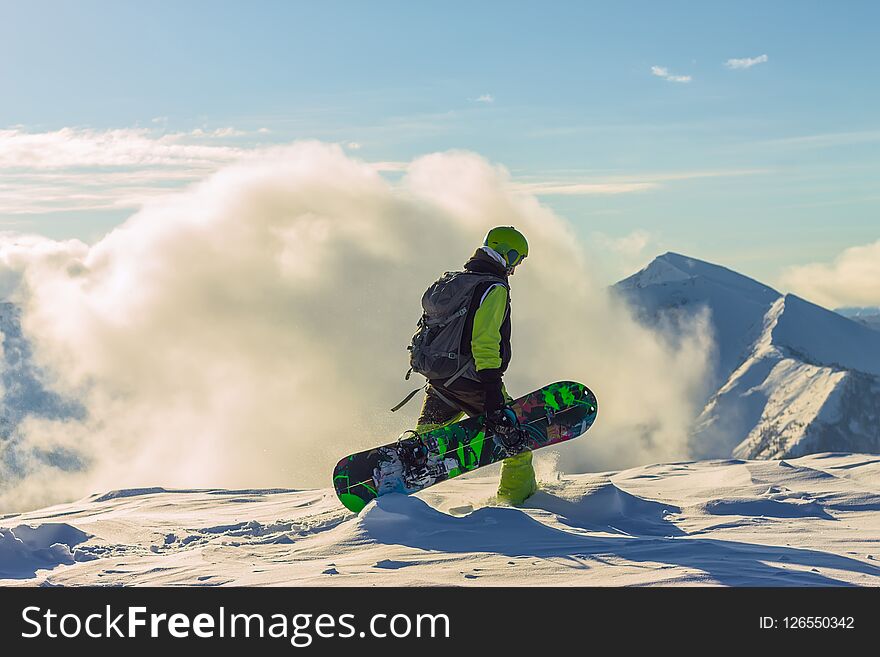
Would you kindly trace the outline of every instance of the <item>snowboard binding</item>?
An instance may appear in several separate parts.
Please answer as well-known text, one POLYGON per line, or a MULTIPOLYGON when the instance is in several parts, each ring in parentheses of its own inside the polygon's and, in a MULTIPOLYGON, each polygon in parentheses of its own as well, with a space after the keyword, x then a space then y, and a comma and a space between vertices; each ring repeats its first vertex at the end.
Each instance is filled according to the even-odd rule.
POLYGON ((508 456, 513 456, 526 450, 526 433, 519 428, 506 434, 496 434, 497 441, 508 456))
POLYGON ((526 433, 521 427, 516 415, 511 409, 505 408, 487 416, 485 421, 487 432, 494 436, 495 441, 508 456, 516 455, 526 449, 526 433))
POLYGON ((397 452, 408 479, 415 479, 422 475, 427 470, 428 456, 429 450, 423 441, 421 435, 414 431, 408 430, 400 435, 397 442, 397 452))

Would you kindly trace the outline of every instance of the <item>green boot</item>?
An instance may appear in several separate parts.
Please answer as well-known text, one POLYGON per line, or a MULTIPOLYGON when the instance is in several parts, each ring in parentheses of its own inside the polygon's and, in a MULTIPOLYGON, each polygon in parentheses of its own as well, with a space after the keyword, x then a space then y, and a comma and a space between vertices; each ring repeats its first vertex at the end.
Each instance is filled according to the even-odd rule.
POLYGON ((532 451, 525 451, 521 453, 503 460, 502 465, 500 481, 497 493, 497 499, 502 502, 513 505, 520 505, 538 489, 534 469, 532 465, 532 451))

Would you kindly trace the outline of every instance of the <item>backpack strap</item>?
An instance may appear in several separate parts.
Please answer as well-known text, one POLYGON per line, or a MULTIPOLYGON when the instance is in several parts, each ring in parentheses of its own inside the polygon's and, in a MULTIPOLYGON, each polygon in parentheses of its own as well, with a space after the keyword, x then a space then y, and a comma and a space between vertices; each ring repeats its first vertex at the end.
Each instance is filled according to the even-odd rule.
POLYGON ((432 320, 424 319, 424 325, 427 327, 439 326, 440 327, 444 326, 452 321, 457 317, 465 315, 468 311, 468 305, 465 305, 458 311, 448 316, 432 320))
POLYGON ((463 365, 451 376, 444 381, 443 385, 448 386, 457 379, 464 374, 464 373, 473 361, 473 357, 468 357, 463 365))
POLYGON ((401 408, 405 405, 421 390, 427 387, 427 383, 426 385, 415 389, 411 392, 400 402, 392 408, 391 407, 391 412, 395 412, 401 408))

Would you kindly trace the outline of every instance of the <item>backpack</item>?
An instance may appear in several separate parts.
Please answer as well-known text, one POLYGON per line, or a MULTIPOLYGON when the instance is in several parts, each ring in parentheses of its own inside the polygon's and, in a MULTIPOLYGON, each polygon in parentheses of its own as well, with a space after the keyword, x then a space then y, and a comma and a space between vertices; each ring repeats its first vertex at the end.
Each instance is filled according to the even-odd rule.
MULTIPOLYGON (((408 380, 413 371, 430 380, 445 379, 446 386, 464 374, 474 361, 470 355, 464 356, 461 352, 462 339, 468 313, 475 289, 482 283, 489 281, 507 286, 507 282, 499 276, 465 270, 445 273, 426 290, 421 299, 423 313, 417 324, 417 329, 407 349, 410 353, 410 369, 404 377, 408 380)), ((420 389, 416 389, 402 402, 392 410, 396 411, 410 399, 420 389)))

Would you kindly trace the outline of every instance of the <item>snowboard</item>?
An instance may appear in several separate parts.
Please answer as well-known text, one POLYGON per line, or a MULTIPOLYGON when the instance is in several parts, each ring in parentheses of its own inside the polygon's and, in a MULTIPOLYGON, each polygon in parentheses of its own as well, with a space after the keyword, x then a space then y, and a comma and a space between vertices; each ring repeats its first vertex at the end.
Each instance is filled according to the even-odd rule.
POLYGON ((499 461, 525 450, 534 450, 573 439, 590 429, 598 413, 596 396, 584 384, 560 380, 512 401, 509 405, 516 415, 518 424, 516 437, 487 434, 484 415, 472 417, 425 433, 406 432, 395 442, 344 457, 335 467, 333 477, 335 490, 342 504, 357 514, 370 500, 391 492, 410 494, 459 475, 499 461))

